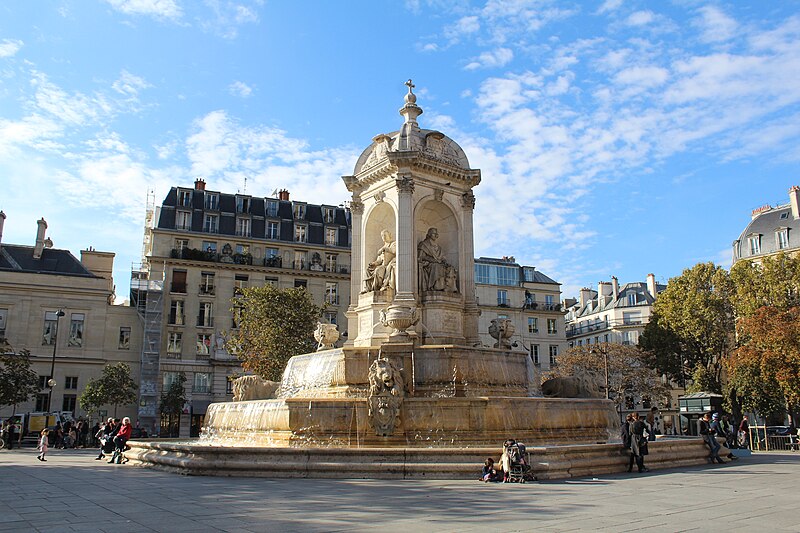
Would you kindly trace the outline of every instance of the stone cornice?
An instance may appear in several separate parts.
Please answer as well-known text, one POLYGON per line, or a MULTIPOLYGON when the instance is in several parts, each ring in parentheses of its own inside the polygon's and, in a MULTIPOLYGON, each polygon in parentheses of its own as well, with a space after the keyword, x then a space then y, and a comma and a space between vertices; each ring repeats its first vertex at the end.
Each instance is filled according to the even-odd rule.
POLYGON ((418 152, 388 152, 385 158, 378 164, 354 176, 342 176, 346 186, 350 192, 359 192, 384 179, 397 173, 400 168, 418 171, 423 174, 432 175, 471 188, 479 184, 481 180, 481 171, 477 169, 466 170, 457 166, 441 161, 429 158, 418 152))

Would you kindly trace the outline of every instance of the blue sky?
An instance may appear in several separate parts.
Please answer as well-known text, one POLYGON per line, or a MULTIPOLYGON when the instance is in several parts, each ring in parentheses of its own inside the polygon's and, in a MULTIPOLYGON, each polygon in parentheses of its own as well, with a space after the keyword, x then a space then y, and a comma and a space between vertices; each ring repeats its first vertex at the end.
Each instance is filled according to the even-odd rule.
POLYGON ((747 224, 752 208, 788 202, 788 188, 800 183, 800 2, 490 0, 485 2, 421 1, 73 0, 0 3, 0 207, 8 215, 2 241, 33 245, 37 218, 44 217, 56 247, 78 251, 89 246, 116 253, 115 276, 118 296, 126 296, 131 264, 139 261, 147 189, 152 188, 159 203, 172 185, 189 186, 201 176, 212 190, 242 191, 266 197, 279 187, 291 190, 293 200, 336 204, 349 199, 340 177, 352 172, 355 160, 374 135, 398 129, 405 80, 413 77, 422 109, 421 126, 441 130, 460 143, 484 179, 476 189, 476 253, 487 256, 512 255, 563 283, 565 297, 616 274, 621 283, 643 280, 650 271, 663 282, 702 260, 730 266, 731 244, 747 224))

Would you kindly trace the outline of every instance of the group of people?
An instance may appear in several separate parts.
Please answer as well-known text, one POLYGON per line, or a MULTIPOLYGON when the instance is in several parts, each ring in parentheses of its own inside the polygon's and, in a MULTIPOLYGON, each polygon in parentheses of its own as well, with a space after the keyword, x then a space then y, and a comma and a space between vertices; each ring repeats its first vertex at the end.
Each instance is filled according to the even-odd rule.
POLYGON ((110 418, 101 426, 98 425, 98 429, 95 435, 100 444, 99 454, 94 460, 102 460, 107 454, 111 454, 111 458, 108 463, 122 464, 127 441, 130 439, 132 432, 132 427, 129 417, 124 417, 121 421, 118 419, 110 418))
POLYGON ((9 419, 0 424, 0 435, 4 443, 4 446, 11 450, 13 449, 15 441, 17 438, 17 427, 12 419, 9 419))
POLYGON ((625 449, 629 450, 629 463, 627 468, 627 472, 631 472, 635 463, 639 473, 650 471, 644 464, 644 457, 649 454, 648 446, 648 442, 655 439, 655 431, 651 424, 647 420, 640 417, 638 413, 634 412, 627 415, 625 421, 621 427, 621 438, 625 449))
POLYGON ((67 421, 63 424, 57 423, 54 429, 54 439, 53 446, 60 449, 71 448, 84 448, 92 445, 89 437, 91 433, 88 421, 82 420, 78 420, 77 422, 67 421))

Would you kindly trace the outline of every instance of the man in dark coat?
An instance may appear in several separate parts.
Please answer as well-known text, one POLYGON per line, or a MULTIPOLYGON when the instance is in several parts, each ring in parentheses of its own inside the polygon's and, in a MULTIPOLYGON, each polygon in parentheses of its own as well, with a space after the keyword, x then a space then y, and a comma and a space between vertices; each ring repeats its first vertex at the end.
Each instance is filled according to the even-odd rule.
POLYGON ((639 417, 638 413, 632 413, 633 420, 631 426, 631 450, 636 462, 638 468, 638 472, 647 472, 650 470, 644 466, 644 456, 648 454, 648 443, 647 426, 645 422, 639 417))

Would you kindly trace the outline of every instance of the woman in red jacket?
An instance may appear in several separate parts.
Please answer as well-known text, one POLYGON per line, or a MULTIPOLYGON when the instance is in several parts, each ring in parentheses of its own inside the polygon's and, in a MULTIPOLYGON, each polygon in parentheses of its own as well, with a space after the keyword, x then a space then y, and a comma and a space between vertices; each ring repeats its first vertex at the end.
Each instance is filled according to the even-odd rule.
POLYGON ((119 464, 122 462, 123 454, 127 440, 130 438, 132 432, 132 428, 129 417, 125 417, 122 421, 122 424, 113 440, 115 447, 114 453, 109 463, 115 463, 119 464))

